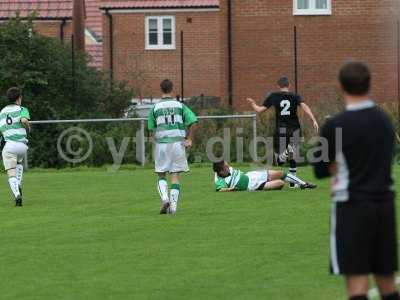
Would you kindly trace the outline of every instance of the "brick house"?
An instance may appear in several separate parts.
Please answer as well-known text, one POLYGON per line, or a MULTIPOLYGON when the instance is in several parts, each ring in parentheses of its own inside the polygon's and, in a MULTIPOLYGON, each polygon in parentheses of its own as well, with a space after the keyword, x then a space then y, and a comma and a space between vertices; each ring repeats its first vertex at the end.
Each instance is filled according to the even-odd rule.
POLYGON ((218 1, 214 0, 188 1, 123 1, 102 1, 101 8, 103 12, 104 52, 104 68, 110 70, 114 78, 120 80, 128 80, 132 86, 136 88, 141 97, 159 97, 159 82, 167 77, 175 83, 176 93, 191 96, 204 94, 209 95, 222 95, 220 84, 222 80, 220 69, 221 48, 219 26, 220 19, 218 1), (184 73, 184 79, 182 87, 182 64, 184 73), (183 47, 183 62, 181 56, 183 47))
MULTIPOLYGON (((346 59, 358 59, 366 61, 371 65, 374 75, 373 97, 381 101, 396 101, 398 95, 397 52, 396 21, 400 16, 399 1, 395 0, 374 1, 370 0, 289 0, 270 1, 256 0, 235 1, 231 0, 232 33, 232 92, 234 105, 240 109, 247 109, 243 99, 249 95, 258 99, 263 98, 267 90, 274 89, 276 78, 285 73, 293 79, 295 72, 294 25, 297 30, 297 52, 298 90, 308 102, 323 102, 338 98, 336 78, 339 67, 346 59)), ((221 15, 228 15, 228 0, 221 0, 221 15)))
POLYGON ((51 37, 58 38, 63 41, 71 36, 72 24, 71 22, 72 18, 72 2, 69 0, 53 1, 17 0, 5 0, 0 2, 0 20, 5 21, 12 17, 16 17, 17 12, 21 18, 25 18, 34 12, 36 13, 36 18, 34 22, 34 30, 46 36, 51 37))
MULTIPOLYGON (((72 8, 73 4, 72 0, 2 0, 0 3, 0 22, 5 21, 13 17, 18 13, 21 18, 26 18, 33 13, 37 14, 34 20, 34 30, 40 34, 50 37, 60 39, 61 42, 70 41, 72 32, 72 8)), ((102 38, 101 11, 99 10, 100 0, 85 0, 86 14, 86 29, 85 33, 86 49, 89 54, 92 58, 91 65, 95 67, 101 68, 102 64, 102 38)))
POLYGON ((127 81, 138 90, 142 97, 159 96, 158 85, 161 79, 168 77, 176 83, 176 94, 182 94, 181 57, 181 32, 183 32, 183 87, 185 96, 196 96, 201 94, 219 97, 239 110, 246 110, 245 97, 250 96, 261 100, 267 91, 275 88, 275 81, 282 74, 288 75, 293 80, 297 78, 298 90, 309 102, 319 102, 338 98, 336 75, 341 62, 350 59, 362 59, 372 66, 374 74, 374 97, 383 101, 395 101, 398 96, 397 43, 396 22, 400 15, 399 1, 393 0, 374 1, 370 0, 212 0, 149 0, 145 1, 125 0, 102 0, 101 7, 103 12, 104 68, 111 71, 114 78, 127 81), (295 26, 297 34, 295 51, 295 26))

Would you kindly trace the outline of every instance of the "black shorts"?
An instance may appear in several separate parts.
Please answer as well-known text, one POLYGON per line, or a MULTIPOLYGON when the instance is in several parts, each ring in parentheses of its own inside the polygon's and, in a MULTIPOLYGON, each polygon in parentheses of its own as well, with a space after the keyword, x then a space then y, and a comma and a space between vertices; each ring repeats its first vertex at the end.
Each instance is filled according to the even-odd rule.
POLYGON ((279 154, 284 152, 290 144, 291 145, 295 148, 299 145, 301 137, 301 129, 298 127, 281 127, 276 129, 276 131, 274 135, 274 151, 279 154))
POLYGON ((381 201, 365 201, 337 203, 332 205, 331 227, 330 244, 331 242, 330 253, 331 271, 333 274, 356 275, 374 274, 383 275, 393 274, 398 268, 396 223, 395 210, 395 204, 394 200, 389 200, 381 199, 381 201))

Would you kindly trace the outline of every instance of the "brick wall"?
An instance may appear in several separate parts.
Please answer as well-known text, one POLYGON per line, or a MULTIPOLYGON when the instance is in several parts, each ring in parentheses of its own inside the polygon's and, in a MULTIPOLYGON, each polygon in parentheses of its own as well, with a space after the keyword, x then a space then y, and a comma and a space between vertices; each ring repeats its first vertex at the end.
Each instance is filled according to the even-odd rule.
MULTIPOLYGON (((145 15, 159 15, 157 14, 131 13, 113 14, 114 72, 114 78, 118 80, 127 80, 132 87, 139 89, 138 93, 144 97, 160 97, 159 86, 161 80, 168 78, 175 82, 175 94, 180 94, 181 77, 180 72, 180 31, 184 30, 185 76, 184 84, 185 88, 185 96, 194 96, 202 94, 209 96, 221 96, 221 83, 225 80, 221 75, 221 45, 219 24, 220 20, 218 12, 180 12, 178 13, 166 13, 161 15, 174 15, 176 19, 176 50, 145 50, 145 15), (191 21, 187 22, 190 17, 191 21)), ((109 54, 109 37, 108 18, 103 15, 103 31, 104 67, 107 71, 110 67, 109 54)))
MULTIPOLYGON (((310 102, 327 101, 338 97, 336 78, 339 67, 343 61, 350 59, 360 59, 368 62, 372 67, 374 78, 373 97, 381 101, 395 101, 397 96, 396 40, 394 15, 399 14, 398 1, 390 0, 379 1, 365 0, 334 0, 332 16, 293 16, 293 0, 243 0, 233 1, 233 60, 234 104, 238 110, 249 110, 244 100, 248 96, 261 100, 268 91, 275 89, 276 78, 284 74, 294 78, 294 57, 293 26, 297 26, 298 38, 299 92, 310 102)), ((222 18, 226 17, 226 0, 221 1, 222 18)))
MULTIPOLYGON (((56 20, 54 21, 35 21, 34 24, 34 30, 40 34, 49 37, 56 38, 60 38, 60 26, 62 21, 56 20)), ((67 21, 64 27, 64 39, 65 41, 69 41, 71 37, 72 31, 72 25, 71 21, 67 21)))
MULTIPOLYGON (((340 65, 348 59, 359 59, 370 63, 373 73, 373 97, 379 101, 397 101, 397 43, 396 24, 400 11, 400 1, 394 0, 375 1, 371 0, 333 0, 332 16, 293 16, 293 0, 232 0, 233 19, 233 99, 235 108, 242 111, 249 110, 244 99, 249 96, 261 100, 268 91, 274 90, 277 78, 282 75, 287 75, 294 81, 294 38, 293 27, 297 26, 298 38, 298 90, 309 103, 321 103, 338 99, 339 93, 336 78, 340 65)), ((146 14, 113 14, 114 26, 114 77, 119 80, 128 80, 133 87, 140 87, 139 93, 143 96, 159 96, 159 82, 167 77, 175 81, 176 93, 180 94, 180 48, 179 31, 185 30, 185 96, 192 96, 201 94, 219 96, 227 103, 228 97, 228 52, 227 29, 227 0, 220 0, 220 12, 176 13, 177 51, 145 51, 144 19, 146 14), (192 23, 187 23, 187 18, 192 18, 192 23)), ((103 15, 104 49, 104 69, 109 69, 108 18, 103 15)))

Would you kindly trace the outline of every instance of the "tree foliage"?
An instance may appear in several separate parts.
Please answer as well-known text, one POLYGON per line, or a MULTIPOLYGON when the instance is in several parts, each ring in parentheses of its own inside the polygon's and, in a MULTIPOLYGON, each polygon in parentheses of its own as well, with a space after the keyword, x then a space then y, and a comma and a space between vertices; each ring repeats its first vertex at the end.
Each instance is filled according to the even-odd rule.
MULTIPOLYGON (((5 96, 7 89, 13 86, 19 86, 23 92, 23 105, 29 108, 33 120, 75 119, 88 118, 121 117, 133 96, 132 91, 123 83, 110 81, 104 72, 88 66, 89 58, 85 53, 77 53, 73 55, 70 43, 62 44, 58 39, 45 37, 35 32, 33 24, 33 17, 27 21, 17 17, 0 25, 0 105, 4 107, 7 103, 5 96)), ((61 167, 68 164, 60 158, 57 150, 57 138, 67 126, 55 125, 36 125, 30 137, 30 165, 45 167, 61 167)), ((109 162, 104 159, 93 157, 92 164, 100 165, 109 162)), ((103 126, 102 129, 91 133, 106 136, 107 126, 103 126)))
POLYGON ((82 53, 74 53, 75 61, 73 65, 71 47, 69 43, 64 45, 57 39, 45 37, 34 32, 32 20, 25 22, 18 18, 14 18, 0 26, 0 94, 4 98, 5 91, 12 86, 17 86, 23 89, 24 103, 31 111, 35 119, 54 119, 92 117, 100 117, 104 116, 113 117, 120 116, 132 97, 132 92, 123 83, 111 82, 104 73, 87 65, 89 57, 82 53))

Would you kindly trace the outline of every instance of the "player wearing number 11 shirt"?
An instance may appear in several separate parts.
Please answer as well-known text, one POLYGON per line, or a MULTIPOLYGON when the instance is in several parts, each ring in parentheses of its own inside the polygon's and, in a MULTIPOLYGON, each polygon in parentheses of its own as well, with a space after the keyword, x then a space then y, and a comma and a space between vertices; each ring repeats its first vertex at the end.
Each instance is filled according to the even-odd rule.
MULTIPOLYGON (((298 115, 298 107, 301 107, 309 117, 313 123, 314 129, 318 132, 319 129, 318 124, 311 110, 308 105, 304 103, 300 95, 290 92, 290 85, 288 77, 281 77, 277 82, 279 89, 277 92, 270 93, 265 100, 262 106, 257 105, 253 99, 249 98, 247 100, 255 111, 261 113, 274 106, 276 114, 276 125, 274 137, 274 150, 276 154, 276 159, 278 164, 281 165, 289 161, 290 167, 290 172, 295 176, 297 172, 297 164, 295 160, 294 153, 299 141, 301 134, 301 128, 298 115)), ((295 187, 293 184, 291 187, 295 187)))
POLYGON ((153 106, 149 113, 148 120, 148 129, 152 131, 152 135, 155 142, 155 150, 154 154, 155 166, 155 171, 158 175, 157 187, 161 200, 161 207, 160 214, 176 214, 178 200, 180 195, 179 173, 189 171, 185 148, 192 145, 194 125, 197 121, 196 115, 184 104, 178 101, 172 97, 173 83, 169 80, 165 80, 161 83, 162 99, 160 102, 153 106), (171 182, 170 191, 168 191, 167 173, 171 174, 171 182))

